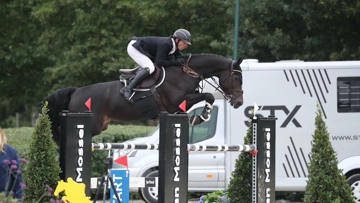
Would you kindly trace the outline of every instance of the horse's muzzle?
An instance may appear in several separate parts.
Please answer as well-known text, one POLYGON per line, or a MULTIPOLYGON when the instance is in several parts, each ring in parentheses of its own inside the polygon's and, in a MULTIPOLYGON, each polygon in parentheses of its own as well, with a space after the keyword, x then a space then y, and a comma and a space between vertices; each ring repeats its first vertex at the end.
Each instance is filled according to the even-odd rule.
POLYGON ((233 95, 230 100, 230 103, 232 107, 236 109, 243 105, 243 98, 242 94, 235 97, 233 95))
POLYGON ((236 103, 232 106, 236 109, 240 107, 240 105, 241 107, 243 103, 242 102, 238 102, 236 103))

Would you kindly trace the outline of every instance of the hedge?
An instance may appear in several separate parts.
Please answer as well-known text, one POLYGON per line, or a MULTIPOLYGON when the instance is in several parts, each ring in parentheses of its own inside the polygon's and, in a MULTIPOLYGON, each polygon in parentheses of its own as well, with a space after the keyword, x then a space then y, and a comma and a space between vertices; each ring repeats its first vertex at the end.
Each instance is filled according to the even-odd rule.
MULTIPOLYGON (((123 125, 109 125, 109 128, 105 131, 104 131, 99 135, 93 137, 93 142, 108 142, 112 143, 116 142, 119 143, 131 139, 138 137, 144 137, 156 127, 152 126, 123 125)), ((31 142, 31 135, 35 129, 32 127, 23 127, 21 128, 11 128, 3 129, 7 137, 8 143, 17 149, 20 157, 23 158, 28 158, 29 147, 31 142)), ((106 167, 104 163, 107 156, 107 151, 94 151, 92 155, 92 177, 99 177, 105 173, 106 167)))

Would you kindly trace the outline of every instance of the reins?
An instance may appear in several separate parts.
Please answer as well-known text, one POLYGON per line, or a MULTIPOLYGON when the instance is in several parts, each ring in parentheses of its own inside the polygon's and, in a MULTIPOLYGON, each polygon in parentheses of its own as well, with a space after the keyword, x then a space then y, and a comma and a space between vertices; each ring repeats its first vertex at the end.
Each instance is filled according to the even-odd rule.
POLYGON ((192 77, 196 78, 200 78, 200 76, 202 80, 203 78, 201 76, 188 66, 190 59, 192 56, 191 54, 190 54, 186 62, 183 67, 183 71, 192 77))

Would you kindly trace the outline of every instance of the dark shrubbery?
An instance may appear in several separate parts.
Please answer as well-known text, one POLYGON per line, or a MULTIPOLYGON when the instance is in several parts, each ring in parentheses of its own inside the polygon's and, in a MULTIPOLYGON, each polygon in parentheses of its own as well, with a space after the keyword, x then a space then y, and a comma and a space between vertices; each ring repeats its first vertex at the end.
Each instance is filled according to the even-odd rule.
MULTIPOLYGON (((8 128, 4 130, 8 138, 8 143, 15 147, 18 151, 20 157, 28 159, 28 160, 33 162, 34 156, 44 156, 48 153, 52 155, 58 156, 58 151, 56 147, 52 148, 47 136, 51 136, 51 132, 47 129, 50 124, 47 115, 41 114, 39 119, 35 128, 30 127, 14 128, 8 128), (50 148, 52 153, 43 151, 44 152, 40 152, 45 145, 50 148), (41 146, 33 145, 33 142, 38 142, 37 139, 41 139, 43 144, 41 146)), ((108 129, 97 136, 93 137, 93 142, 109 142, 111 143, 116 142, 120 143, 137 137, 141 137, 145 136, 155 128, 154 126, 119 125, 110 125, 108 129)), ((92 152, 92 177, 101 177, 106 171, 105 160, 109 152, 100 150, 92 152)), ((23 170, 27 178, 26 181, 31 181, 30 185, 36 182, 40 184, 38 178, 30 180, 31 174, 35 173, 38 168, 34 170, 34 166, 30 164, 25 168, 23 170), (31 171, 26 172, 26 168, 31 171)), ((55 167, 55 171, 58 169, 53 164, 57 164, 56 157, 52 162, 52 164, 42 168, 40 173, 49 173, 44 170, 50 170, 50 167, 55 167)), ((38 185, 39 192, 35 194, 40 194, 40 189, 43 195, 45 187, 44 185, 38 185)), ((55 179, 59 177, 59 174, 49 172, 51 176, 55 179)), ((47 161, 53 158, 47 157, 47 161)), ((44 184, 50 185, 49 182, 44 184)), ((34 161, 37 162, 36 158, 34 161)))
POLYGON ((60 180, 59 175, 61 171, 57 160, 56 145, 52 139, 51 126, 48 115, 46 114, 47 110, 46 105, 43 106, 42 113, 37 121, 34 131, 31 136, 29 151, 27 158, 28 160, 28 164, 24 173, 24 181, 27 188, 25 191, 25 202, 36 202, 43 198, 40 202, 48 202, 50 197, 48 195, 44 196, 44 194, 49 186, 55 190, 58 181, 60 180), (48 186, 46 189, 46 185, 48 186))
MULTIPOLYGON (((228 187, 228 197, 230 198, 231 202, 251 202, 252 198, 252 186, 251 188, 252 180, 252 156, 250 153, 245 152, 241 153, 240 153, 239 157, 236 161, 235 168, 235 170, 233 171, 230 183, 228 187)), ((252 144, 252 125, 250 122, 250 127, 248 128, 246 136, 244 139, 244 144, 252 144)))
POLYGON ((354 202, 349 185, 346 182, 345 176, 342 175, 342 171, 338 169, 338 162, 337 158, 336 153, 332 147, 326 125, 322 117, 322 112, 318 104, 317 107, 317 115, 315 120, 315 124, 316 128, 313 136, 311 156, 308 179, 305 194, 304 201, 307 203, 349 203, 354 202))
MULTIPOLYGON (((101 134, 97 136, 93 137, 93 142, 121 142, 138 137, 142 137, 145 136, 154 129, 154 126, 146 126, 124 125, 110 125, 108 129, 101 134)), ((24 127, 20 128, 8 128, 4 130, 8 138, 8 143, 15 147, 18 151, 20 157, 24 158, 29 159, 28 155, 30 148, 31 139, 33 132, 36 128, 28 127, 24 127)), ((101 177, 105 171, 105 166, 104 162, 107 155, 107 151, 94 151, 92 154, 92 177, 101 177)))

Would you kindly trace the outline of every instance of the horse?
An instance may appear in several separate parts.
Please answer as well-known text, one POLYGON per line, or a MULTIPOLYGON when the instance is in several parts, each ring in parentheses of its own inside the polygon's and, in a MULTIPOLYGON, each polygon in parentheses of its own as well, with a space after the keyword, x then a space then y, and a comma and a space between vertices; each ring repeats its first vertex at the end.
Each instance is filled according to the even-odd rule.
MULTIPOLYGON (((178 113, 190 108, 198 102, 205 101, 205 105, 201 114, 190 117, 189 122, 192 126, 209 120, 212 106, 215 100, 213 94, 199 91, 199 84, 209 78, 217 77, 218 80, 214 86, 216 90, 221 92, 233 108, 238 108, 243 104, 242 73, 240 66, 242 59, 234 61, 223 56, 212 54, 191 54, 179 56, 183 62, 183 66, 171 66, 164 68, 156 68, 156 72, 160 72, 158 82, 146 89, 139 87, 133 91, 136 93, 133 96, 134 103, 131 103, 124 98, 120 91, 127 82, 118 80, 114 81, 98 83, 82 87, 69 87, 57 90, 46 97, 44 101, 48 102, 48 113, 51 123, 51 128, 54 140, 59 147, 61 139, 60 126, 60 111, 65 110, 72 112, 84 112, 90 110, 83 104, 91 98, 93 118, 92 124, 92 136, 98 135, 107 128, 111 121, 128 122, 149 119, 157 119, 161 112, 166 112, 171 114, 178 113)), ((153 73, 150 77, 157 74, 153 73)))

